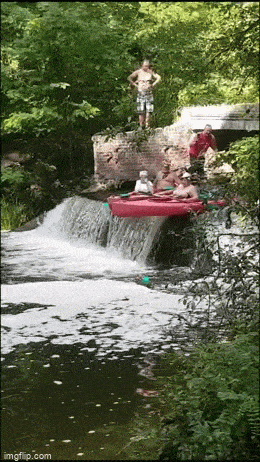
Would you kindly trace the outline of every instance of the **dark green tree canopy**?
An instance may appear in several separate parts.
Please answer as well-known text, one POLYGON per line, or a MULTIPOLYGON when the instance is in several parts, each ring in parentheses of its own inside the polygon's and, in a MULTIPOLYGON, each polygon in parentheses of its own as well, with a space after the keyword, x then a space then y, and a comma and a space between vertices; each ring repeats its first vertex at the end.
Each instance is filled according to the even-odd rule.
POLYGON ((183 105, 244 102, 256 102, 258 98, 259 7, 256 2, 64 2, 1 2, 2 24, 2 133, 33 133, 39 135, 54 131, 66 131, 69 127, 89 129, 91 119, 97 120, 98 127, 105 128, 109 125, 126 123, 129 117, 135 118, 133 110, 134 93, 129 87, 126 76, 139 67, 143 59, 148 57, 163 80, 156 90, 156 124, 162 126, 172 122, 177 108, 183 105))

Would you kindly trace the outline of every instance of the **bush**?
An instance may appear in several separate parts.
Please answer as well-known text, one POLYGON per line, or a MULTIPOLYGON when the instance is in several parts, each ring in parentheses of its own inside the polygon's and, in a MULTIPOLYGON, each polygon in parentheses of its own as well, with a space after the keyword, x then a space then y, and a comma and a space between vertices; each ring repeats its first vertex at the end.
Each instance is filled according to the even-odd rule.
POLYGON ((188 358, 172 352, 164 361, 164 375, 160 380, 165 401, 164 431, 166 442, 160 456, 160 460, 257 460, 260 448, 258 443, 260 421, 259 417, 258 388, 258 335, 254 333, 238 335, 234 341, 220 344, 209 344, 197 347, 188 358))
POLYGON ((45 177, 40 170, 41 176, 26 171, 19 167, 15 168, 1 168, 1 228, 4 230, 11 230, 16 228, 40 214, 56 205, 53 198, 50 182, 52 180, 51 171, 47 171, 48 175, 44 171, 45 177), (35 184, 35 180, 43 184, 43 186, 35 184))
POLYGON ((221 160, 230 164, 234 170, 229 186, 228 186, 231 194, 237 194, 242 197, 249 204, 253 204, 257 202, 259 198, 259 136, 244 138, 231 144, 228 151, 221 154, 221 160))
POLYGON ((1 201, 1 230, 7 231, 15 229, 24 224, 24 223, 32 218, 32 212, 25 205, 18 202, 14 203, 11 203, 2 198, 1 201))
POLYGON ((1 192, 2 196, 8 197, 8 201, 11 202, 13 201, 15 205, 22 191, 24 191, 30 184, 30 174, 20 169, 15 169, 9 167, 1 169, 1 192))

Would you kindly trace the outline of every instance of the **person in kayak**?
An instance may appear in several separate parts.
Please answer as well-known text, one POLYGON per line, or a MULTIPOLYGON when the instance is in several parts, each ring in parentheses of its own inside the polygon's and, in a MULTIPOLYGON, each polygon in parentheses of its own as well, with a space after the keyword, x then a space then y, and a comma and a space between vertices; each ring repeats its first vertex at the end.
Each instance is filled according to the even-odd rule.
POLYGON ((154 111, 154 103, 153 94, 152 90, 155 85, 159 83, 161 79, 160 75, 154 73, 152 69, 148 60, 145 60, 143 63, 141 68, 133 72, 128 78, 131 84, 136 87, 138 91, 137 98, 137 111, 139 115, 139 119, 140 127, 144 128, 149 126, 149 121, 151 113, 154 111))
POLYGON ((155 179, 154 180, 153 184, 154 190, 157 190, 157 186, 158 182, 164 179, 168 176, 170 172, 170 168, 171 164, 168 160, 164 160, 162 165, 162 169, 158 172, 155 179))
POLYGON ((197 187, 191 183, 191 176, 188 172, 184 172, 180 178, 180 182, 176 189, 172 192, 172 196, 175 198, 199 199, 199 192, 197 187))
POLYGON ((145 171, 140 171, 139 175, 140 179, 136 181, 134 192, 130 194, 139 193, 153 194, 153 186, 152 182, 148 180, 148 172, 144 170, 145 171))
POLYGON ((166 160, 163 164, 162 170, 158 173, 154 181, 153 185, 154 189, 154 193, 160 193, 162 192, 167 193, 171 193, 173 188, 176 188, 181 182, 178 173, 180 174, 180 170, 176 168, 175 172, 170 170, 170 165, 166 160))

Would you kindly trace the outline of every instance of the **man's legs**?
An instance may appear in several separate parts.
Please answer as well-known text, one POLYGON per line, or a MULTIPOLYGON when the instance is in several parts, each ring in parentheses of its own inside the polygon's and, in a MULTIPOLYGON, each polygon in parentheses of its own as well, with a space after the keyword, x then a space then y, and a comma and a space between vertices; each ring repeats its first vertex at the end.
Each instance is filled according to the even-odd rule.
POLYGON ((154 106, 153 102, 154 102, 153 98, 153 94, 151 93, 146 96, 146 116, 145 123, 146 127, 149 127, 150 118, 154 110, 154 106))
POLYGON ((139 123, 141 128, 144 128, 145 126, 145 99, 143 94, 139 93, 138 92, 137 99, 137 111, 139 115, 139 123))
POLYGON ((190 164, 191 164, 188 170, 190 174, 197 174, 201 180, 203 179, 205 174, 204 167, 204 156, 197 158, 190 157, 190 164))
POLYGON ((153 97, 152 93, 146 94, 144 94, 138 93, 137 98, 137 111, 139 115, 139 123, 141 128, 149 127, 150 116, 154 109, 153 102, 153 97))
POLYGON ((140 127, 144 128, 145 124, 145 113, 141 114, 139 114, 139 121, 140 127))

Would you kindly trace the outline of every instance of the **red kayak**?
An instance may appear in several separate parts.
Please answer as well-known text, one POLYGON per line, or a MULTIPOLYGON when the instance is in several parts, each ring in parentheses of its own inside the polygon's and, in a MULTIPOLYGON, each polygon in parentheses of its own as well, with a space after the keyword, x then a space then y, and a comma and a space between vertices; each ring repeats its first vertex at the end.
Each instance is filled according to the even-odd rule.
POLYGON ((154 216, 184 216, 193 212, 197 213, 201 213, 207 210, 225 206, 226 202, 223 200, 211 200, 204 204, 200 199, 173 199, 169 197, 144 196, 140 195, 141 196, 134 196, 126 198, 112 196, 108 199, 108 203, 113 215, 120 217, 131 217, 154 216))

